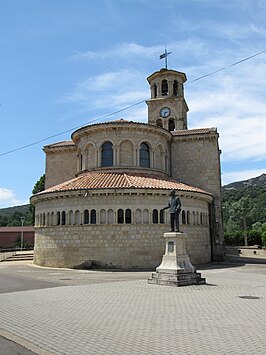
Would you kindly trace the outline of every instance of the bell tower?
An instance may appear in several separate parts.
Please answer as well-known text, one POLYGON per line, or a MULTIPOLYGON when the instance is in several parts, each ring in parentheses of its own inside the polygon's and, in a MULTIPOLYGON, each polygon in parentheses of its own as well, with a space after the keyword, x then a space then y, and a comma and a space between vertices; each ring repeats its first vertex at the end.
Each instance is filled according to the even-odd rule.
POLYGON ((151 99, 147 100, 146 102, 148 106, 148 123, 152 125, 157 125, 171 131, 187 129, 187 112, 189 110, 184 97, 184 93, 183 84, 187 79, 185 74, 174 70, 169 70, 164 68, 150 75, 147 79, 149 83, 151 91, 151 99))

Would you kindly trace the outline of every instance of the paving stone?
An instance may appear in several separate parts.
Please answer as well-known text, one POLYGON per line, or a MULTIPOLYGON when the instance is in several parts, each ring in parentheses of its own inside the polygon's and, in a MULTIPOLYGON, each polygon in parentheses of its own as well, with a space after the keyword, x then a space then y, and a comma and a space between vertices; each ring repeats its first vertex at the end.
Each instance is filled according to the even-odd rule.
POLYGON ((68 286, 0 294, 0 328, 54 354, 80 355, 97 354, 182 354, 257 354, 265 354, 266 343, 265 338, 266 281, 266 265, 258 265, 259 272, 242 267, 224 269, 202 270, 202 275, 207 278, 208 285, 196 285, 178 288, 148 284, 146 279, 115 282, 107 282, 76 286, 68 286), (240 298, 240 296, 254 296, 250 298, 240 298))

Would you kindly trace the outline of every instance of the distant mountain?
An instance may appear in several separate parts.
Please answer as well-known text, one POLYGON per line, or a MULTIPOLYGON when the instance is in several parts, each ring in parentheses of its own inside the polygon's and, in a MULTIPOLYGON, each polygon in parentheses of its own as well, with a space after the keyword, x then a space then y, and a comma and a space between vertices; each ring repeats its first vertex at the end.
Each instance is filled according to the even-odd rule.
POLYGON ((0 209, 0 215, 4 216, 8 216, 7 217, 11 215, 15 212, 23 214, 26 214, 29 210, 30 205, 28 204, 24 205, 17 206, 5 208, 0 209))
POLYGON ((266 187, 266 174, 263 173, 263 174, 257 177, 248 179, 249 180, 240 181, 231 183, 224 186, 223 185, 223 190, 231 189, 235 189, 239 190, 240 189, 244 189, 247 187, 266 187))

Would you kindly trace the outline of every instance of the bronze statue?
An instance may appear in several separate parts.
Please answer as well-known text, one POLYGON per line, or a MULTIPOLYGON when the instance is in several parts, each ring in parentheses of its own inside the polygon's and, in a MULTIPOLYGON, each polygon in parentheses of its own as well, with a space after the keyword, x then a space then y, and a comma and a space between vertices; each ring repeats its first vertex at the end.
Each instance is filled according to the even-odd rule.
POLYGON ((168 232, 180 232, 179 227, 179 216, 181 209, 181 202, 179 197, 175 194, 175 190, 171 190, 170 193, 170 198, 167 206, 166 206, 162 209, 170 209, 170 216, 171 230, 168 232), (176 227, 174 230, 174 226, 176 227))

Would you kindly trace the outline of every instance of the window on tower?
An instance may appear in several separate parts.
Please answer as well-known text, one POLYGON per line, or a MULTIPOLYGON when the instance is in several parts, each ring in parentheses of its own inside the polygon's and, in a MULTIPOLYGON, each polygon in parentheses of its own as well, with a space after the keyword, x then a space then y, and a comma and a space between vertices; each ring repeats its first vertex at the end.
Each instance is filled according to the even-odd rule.
POLYGON ((167 80, 162 80, 162 83, 161 88, 162 94, 163 96, 168 95, 168 84, 167 80))
POLYGON ((174 131, 175 129, 175 124, 173 119, 169 119, 168 126, 169 131, 174 131))
POLYGON ((157 119, 156 124, 158 127, 163 127, 163 124, 161 119, 157 119))
POLYGON ((149 147, 146 143, 142 143, 140 149, 140 166, 143 167, 149 168, 150 166, 150 152, 149 147))
POLYGON ((174 96, 178 96, 178 84, 177 80, 174 80, 173 87, 173 94, 174 96))
POLYGON ((153 89, 153 97, 156 98, 157 96, 157 86, 158 85, 154 84, 153 89))
POLYGON ((106 142, 102 145, 101 160, 101 165, 102 167, 111 166, 113 165, 113 145, 110 141, 106 142))

